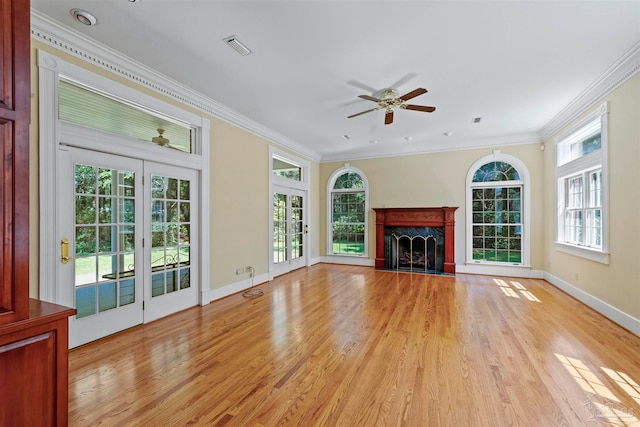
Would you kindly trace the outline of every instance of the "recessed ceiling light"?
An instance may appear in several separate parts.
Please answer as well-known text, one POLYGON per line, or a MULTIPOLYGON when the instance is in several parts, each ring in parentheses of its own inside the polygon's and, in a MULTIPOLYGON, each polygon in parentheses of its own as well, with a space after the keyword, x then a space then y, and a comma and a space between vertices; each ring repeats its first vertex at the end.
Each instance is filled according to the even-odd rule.
POLYGON ((414 138, 411 136, 407 136, 403 138, 407 141, 410 141, 414 138))
POLYGON ((346 140, 347 140, 351 139, 351 136, 347 134, 344 134, 342 137, 346 140))
POLYGON ((476 117, 472 119, 472 123, 476 124, 481 122, 482 118, 483 117, 476 117))
POLYGON ((237 39, 235 35, 233 35, 223 39, 223 40, 227 45, 231 47, 243 56, 245 56, 251 54, 252 52, 249 48, 237 39))
POLYGON ((379 141, 376 139, 372 140, 370 140, 369 143, 373 144, 377 144, 379 141))
POLYGON ((442 134, 445 136, 451 136, 453 133, 454 132, 448 131, 442 134))
POLYGON ((81 9, 71 9, 69 13, 81 23, 88 26, 92 26, 97 23, 97 19, 90 13, 81 9))

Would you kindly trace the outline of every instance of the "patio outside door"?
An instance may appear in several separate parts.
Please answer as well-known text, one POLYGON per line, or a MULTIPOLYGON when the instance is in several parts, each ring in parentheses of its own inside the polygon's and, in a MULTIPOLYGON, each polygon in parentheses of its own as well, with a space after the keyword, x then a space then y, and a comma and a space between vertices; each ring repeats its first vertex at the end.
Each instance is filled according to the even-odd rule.
POLYGON ((299 190, 276 187, 273 194, 272 215, 273 230, 272 237, 273 246, 271 263, 273 276, 277 276, 306 265, 306 234, 305 207, 306 200, 305 192, 299 190))
POLYGON ((60 198, 58 205, 58 235, 60 246, 58 275, 61 303, 77 308, 77 314, 70 319, 69 344, 74 347, 198 304, 198 267, 191 261, 197 258, 198 221, 194 221, 191 212, 197 212, 197 175, 195 171, 77 148, 61 147, 60 198))

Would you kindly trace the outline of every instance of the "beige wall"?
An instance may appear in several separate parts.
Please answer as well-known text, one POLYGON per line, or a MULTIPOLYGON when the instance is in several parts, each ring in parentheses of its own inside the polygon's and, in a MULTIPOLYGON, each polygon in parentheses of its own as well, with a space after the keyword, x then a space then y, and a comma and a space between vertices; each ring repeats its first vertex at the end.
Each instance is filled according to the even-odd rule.
POLYGON ((604 264, 557 251, 554 244, 555 204, 555 135, 546 142, 545 159, 545 205, 549 207, 545 211, 545 270, 551 274, 635 318, 640 320, 640 74, 636 74, 603 100, 586 109, 585 114, 592 112, 605 101, 609 101, 609 230, 610 264, 604 264))
MULTIPOLYGON (((248 132, 157 93, 83 61, 73 56, 37 41, 32 41, 31 73, 32 89, 32 112, 30 132, 31 161, 30 170, 30 295, 37 298, 39 291, 39 187, 38 81, 37 48, 46 51, 68 62, 79 66, 208 119, 211 123, 210 145, 211 151, 210 181, 207 185, 211 196, 211 208, 209 221, 210 231, 210 260, 205 262, 210 270, 210 282, 205 288, 214 289, 237 282, 248 277, 235 275, 236 267, 254 266, 257 275, 267 274, 269 266, 269 234, 268 227, 270 205, 268 173, 269 169, 269 142, 248 132)), ((311 198, 310 230, 318 230, 318 196, 313 194, 311 198)), ((317 186, 319 165, 311 160, 310 185, 317 186)), ((317 237, 312 234, 310 245, 311 256, 315 256, 319 253, 317 237)))
MULTIPOLYGON (((531 265, 534 270, 543 270, 636 318, 640 317, 640 130, 640 73, 606 97, 610 104, 610 241, 611 263, 606 265, 556 251, 554 246, 555 202, 554 164, 555 154, 553 138, 546 141, 547 150, 541 152, 538 144, 498 147, 503 153, 515 156, 527 165, 531 178, 531 265)), ((234 269, 252 264, 259 275, 268 272, 269 242, 268 218, 270 202, 268 185, 269 149, 268 141, 172 100, 37 41, 32 41, 32 90, 30 214, 30 295, 38 296, 39 225, 38 166, 38 95, 36 49, 43 49, 63 59, 133 88, 200 115, 211 121, 211 216, 209 220, 211 245, 210 290, 239 281, 234 269)), ((354 161, 349 163, 365 172, 370 186, 370 207, 435 206, 458 206, 456 234, 459 242, 465 242, 464 236, 465 200, 465 178, 469 168, 476 160, 491 153, 492 149, 478 149, 354 161)), ((343 162, 317 164, 311 160, 310 180, 311 184, 310 255, 313 260, 326 254, 326 195, 328 178, 343 162)), ((370 212, 369 257, 374 258, 374 216, 370 212)), ((456 264, 464 263, 464 248, 457 248, 456 264)))
MULTIPOLYGON (((369 185, 369 203, 371 208, 382 207, 424 207, 457 206, 456 219, 456 240, 459 245, 464 241, 465 196, 465 186, 467 173, 474 162, 498 149, 503 153, 517 157, 527 166, 531 179, 531 203, 532 209, 531 236, 540 236, 543 230, 542 199, 542 189, 543 155, 538 144, 488 148, 385 158, 350 161, 349 164, 359 169, 366 175, 369 185)), ((329 177, 337 169, 344 166, 344 162, 320 164, 320 192, 323 196, 321 202, 321 229, 326 230, 326 194, 329 177)), ((531 243, 531 264, 534 269, 541 269, 543 265, 543 241, 535 237, 531 243)), ((370 210, 369 217, 369 258, 375 258, 375 219, 374 212, 370 210)), ((464 248, 456 247, 456 264, 464 264, 464 248)), ((320 237, 320 251, 326 255, 326 231, 320 237)))

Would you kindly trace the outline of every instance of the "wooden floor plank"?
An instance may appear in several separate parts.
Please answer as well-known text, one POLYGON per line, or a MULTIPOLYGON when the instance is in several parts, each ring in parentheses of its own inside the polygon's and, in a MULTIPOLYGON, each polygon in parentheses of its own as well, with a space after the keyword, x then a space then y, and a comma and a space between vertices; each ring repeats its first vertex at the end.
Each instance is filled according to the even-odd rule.
POLYGON ((69 413, 71 426, 416 426, 537 426, 640 425, 640 339, 542 280, 469 275, 439 276, 388 272, 365 267, 320 264, 287 274, 260 286, 265 296, 249 299, 236 295, 144 325, 70 351, 69 366, 69 413))

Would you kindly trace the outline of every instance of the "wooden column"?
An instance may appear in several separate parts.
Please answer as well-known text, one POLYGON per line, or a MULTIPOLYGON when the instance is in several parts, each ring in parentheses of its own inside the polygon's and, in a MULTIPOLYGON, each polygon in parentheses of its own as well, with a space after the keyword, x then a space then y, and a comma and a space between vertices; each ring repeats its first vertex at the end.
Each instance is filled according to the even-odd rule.
POLYGON ((455 274, 455 211, 458 207, 444 207, 428 208, 374 208, 376 215, 376 249, 375 268, 385 268, 384 239, 384 229, 388 226, 413 227, 440 227, 444 228, 445 241, 444 246, 444 273, 451 274, 455 274))

